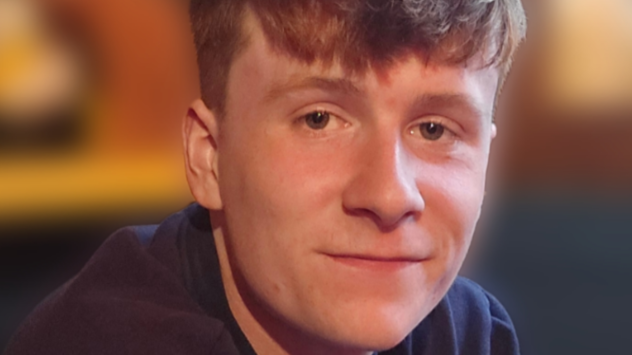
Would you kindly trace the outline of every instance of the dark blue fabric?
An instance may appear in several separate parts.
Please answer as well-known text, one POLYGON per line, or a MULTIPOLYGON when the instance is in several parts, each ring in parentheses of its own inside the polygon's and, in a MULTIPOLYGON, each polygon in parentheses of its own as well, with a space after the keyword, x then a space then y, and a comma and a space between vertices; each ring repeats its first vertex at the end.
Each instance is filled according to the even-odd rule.
MULTIPOLYGON (((221 279, 215 246, 212 237, 208 211, 195 204, 163 221, 160 226, 134 227, 121 230, 108 239, 78 276, 65 285, 38 308, 21 327, 7 350, 6 355, 31 354, 43 355, 50 354, 186 354, 249 355, 255 353, 230 312, 221 279)), ((426 319, 395 348, 379 353, 390 355, 519 355, 517 339, 510 318, 497 300, 472 281, 458 277, 447 294, 426 319)))
POLYGON ((153 237, 158 226, 156 225, 145 225, 143 226, 139 226, 131 227, 136 235, 139 241, 143 246, 147 246, 151 244, 153 237))

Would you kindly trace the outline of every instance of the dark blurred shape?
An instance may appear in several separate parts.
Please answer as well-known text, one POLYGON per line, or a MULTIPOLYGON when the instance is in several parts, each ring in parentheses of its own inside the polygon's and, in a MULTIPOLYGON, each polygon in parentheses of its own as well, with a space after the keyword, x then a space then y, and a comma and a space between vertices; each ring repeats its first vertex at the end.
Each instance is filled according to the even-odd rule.
MULTIPOLYGON (((74 216, 58 219, 34 215, 32 221, 5 222, 0 224, 0 354, 24 318, 49 294, 77 274, 104 240, 115 231, 123 226, 158 223, 172 213, 172 208, 153 207, 131 213, 125 210, 117 212, 99 213, 89 212, 79 213, 74 216)), ((182 208, 183 204, 174 208, 182 208)))
MULTIPOLYGON (((17 116, 13 115, 11 119, 6 119, 0 118, 0 155, 7 154, 14 154, 22 152, 44 151, 48 154, 52 151, 68 151, 69 149, 76 148, 81 140, 82 127, 81 116, 77 115, 72 112, 62 112, 54 114, 47 113, 44 119, 36 124, 28 125, 21 124, 24 122, 13 123, 17 116)), ((23 121, 27 119, 19 118, 18 121, 23 121)))
POLYGON ((632 191, 612 193, 559 188, 554 190, 545 189, 516 191, 490 201, 493 222, 486 229, 486 248, 479 257, 477 269, 473 276, 500 299, 513 317, 525 354, 556 355, 563 354, 586 355, 600 354, 625 355, 630 353, 629 333, 632 328, 632 257, 632 191))

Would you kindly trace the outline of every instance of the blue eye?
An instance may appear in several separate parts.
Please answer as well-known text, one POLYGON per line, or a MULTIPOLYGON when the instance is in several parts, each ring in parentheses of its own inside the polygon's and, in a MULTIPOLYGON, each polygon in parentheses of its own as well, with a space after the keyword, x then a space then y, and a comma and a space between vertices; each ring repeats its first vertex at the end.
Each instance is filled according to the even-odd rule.
POLYGON ((316 111, 308 114, 304 116, 305 122, 310 129, 317 130, 321 130, 325 128, 329 122, 330 118, 330 114, 325 111, 316 111))
POLYGON ((443 136, 445 132, 445 128, 443 125, 431 122, 426 122, 419 125, 419 129, 421 134, 425 139, 434 141, 439 139, 443 136))

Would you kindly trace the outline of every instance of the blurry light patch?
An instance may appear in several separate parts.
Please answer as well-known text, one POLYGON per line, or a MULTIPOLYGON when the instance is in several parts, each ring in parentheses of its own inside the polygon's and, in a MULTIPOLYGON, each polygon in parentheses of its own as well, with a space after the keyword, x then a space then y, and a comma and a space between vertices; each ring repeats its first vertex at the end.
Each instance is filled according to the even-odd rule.
POLYGON ((76 43, 60 34, 51 24, 38 6, 37 2, 26 0, 1 0, 0 5, 0 152, 38 147, 49 150, 52 146, 64 146, 78 141, 81 118, 80 112, 87 79, 81 51, 76 43))
POLYGON ((544 104, 560 109, 609 109, 628 108, 632 107, 632 0, 546 0, 543 5, 547 17, 543 54, 541 58, 542 72, 540 99, 544 104))

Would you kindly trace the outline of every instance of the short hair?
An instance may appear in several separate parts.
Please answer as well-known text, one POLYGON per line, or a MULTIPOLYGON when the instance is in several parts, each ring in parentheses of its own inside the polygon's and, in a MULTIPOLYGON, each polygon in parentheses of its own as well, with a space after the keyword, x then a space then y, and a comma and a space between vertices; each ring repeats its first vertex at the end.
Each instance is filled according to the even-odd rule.
POLYGON ((503 79, 509 69, 514 53, 526 33, 526 19, 520 0, 191 0, 190 7, 191 21, 197 53, 202 97, 208 107, 220 115, 224 115, 228 75, 231 64, 248 40, 242 32, 245 10, 248 6, 259 20, 265 35, 273 47, 309 64, 318 61, 328 65, 338 61, 346 71, 361 72, 372 66, 388 65, 400 56, 411 52, 423 55, 427 60, 431 59, 452 64, 464 63, 479 53, 485 54, 485 65, 499 67, 503 79))

